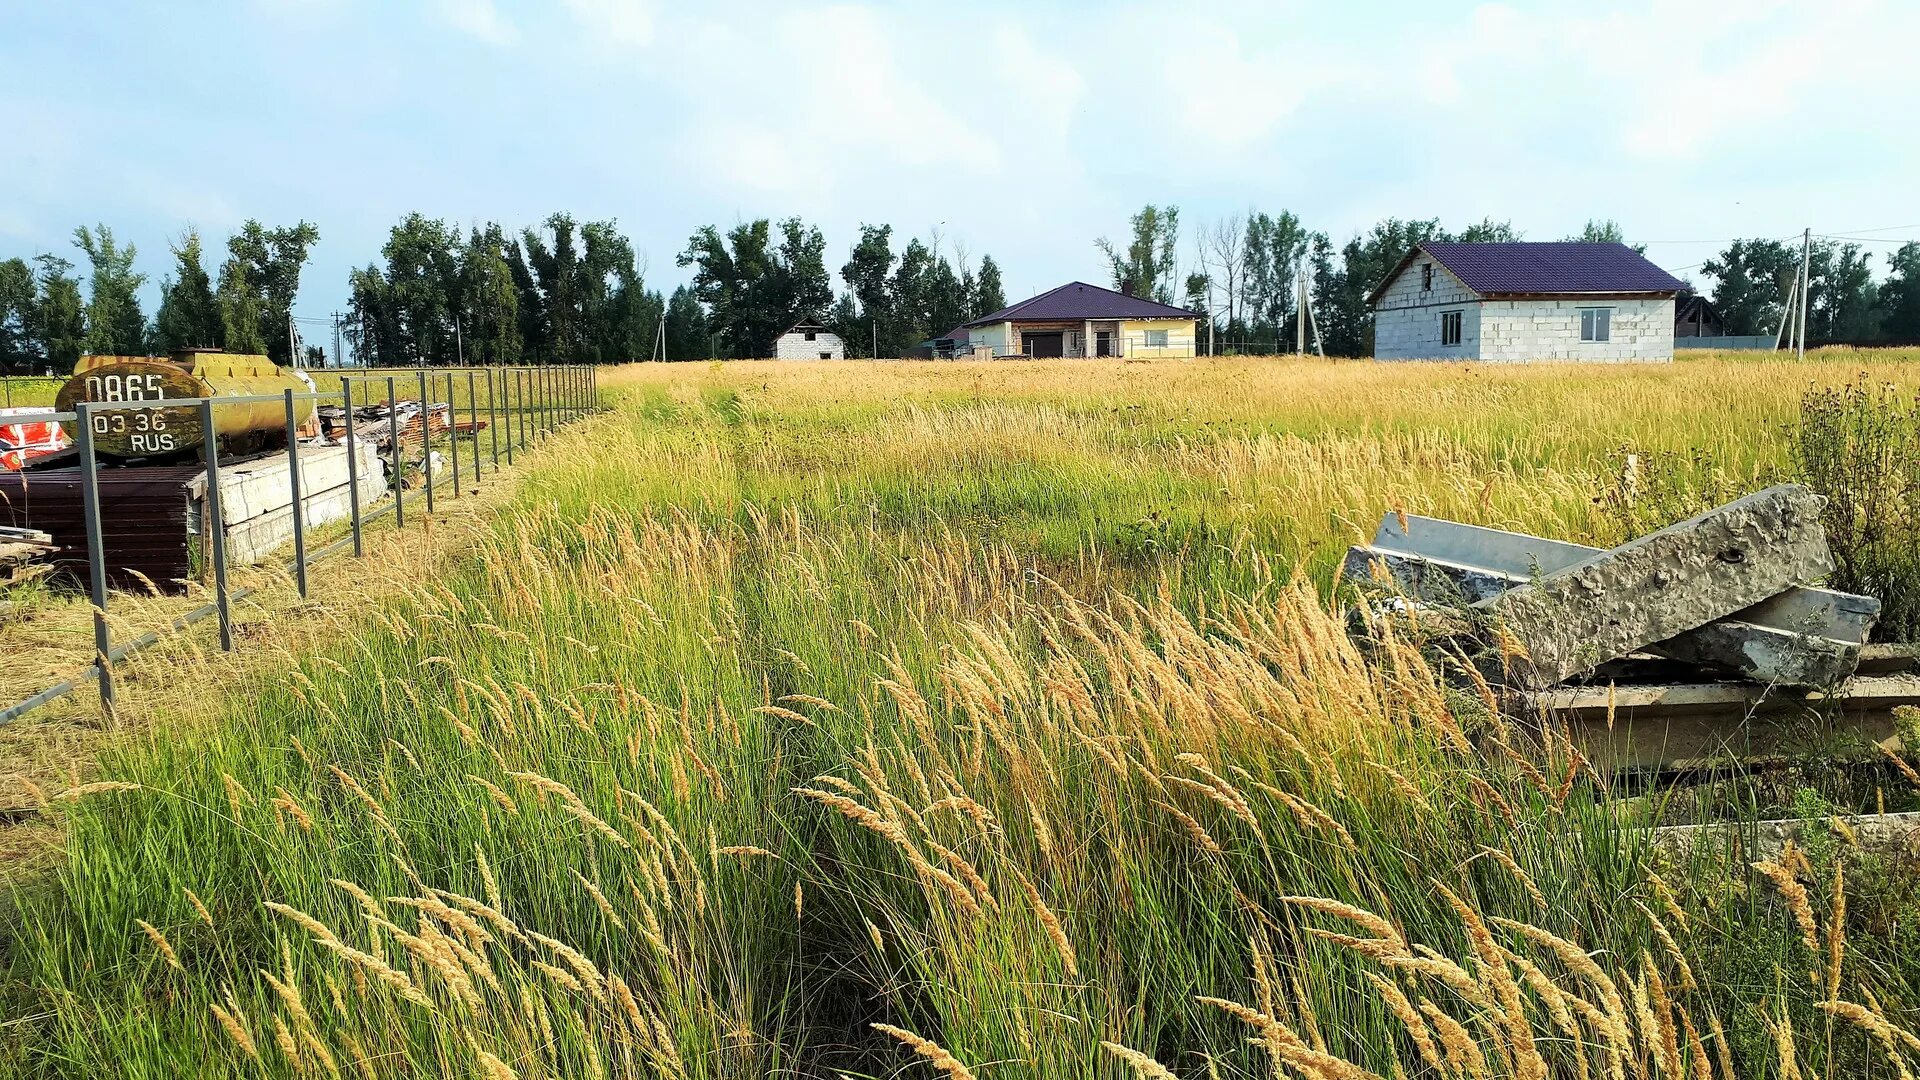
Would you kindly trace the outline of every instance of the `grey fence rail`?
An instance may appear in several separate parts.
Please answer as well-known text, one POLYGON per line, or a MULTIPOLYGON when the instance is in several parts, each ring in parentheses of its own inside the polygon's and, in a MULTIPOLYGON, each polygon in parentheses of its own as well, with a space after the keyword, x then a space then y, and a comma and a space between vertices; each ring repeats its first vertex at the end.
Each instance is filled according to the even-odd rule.
MULTIPOLYGON (((340 374, 341 390, 261 396, 231 396, 78 403, 72 412, 47 411, 8 416, 11 423, 73 422, 79 467, 96 659, 79 673, 0 711, 3 725, 97 681, 103 710, 111 720, 116 706, 113 665, 166 639, 162 631, 146 631, 116 644, 107 619, 111 594, 101 517, 100 464, 94 441, 111 415, 159 409, 195 409, 203 436, 201 456, 207 490, 202 529, 213 578, 213 600, 173 618, 169 633, 217 616, 221 649, 235 648, 231 606, 256 590, 229 588, 226 526, 221 512, 219 439, 215 435, 215 409, 225 406, 281 402, 285 413, 293 559, 285 565, 303 599, 308 595, 308 566, 343 550, 364 556, 364 527, 391 512, 396 529, 406 527, 408 508, 401 431, 419 423, 424 509, 430 515, 436 507, 432 406, 445 403, 448 413, 448 455, 453 497, 460 496, 462 471, 456 391, 464 389, 470 447, 469 471, 476 484, 484 473, 481 434, 482 401, 493 472, 514 464, 514 455, 563 425, 598 409, 598 369, 580 364, 531 367, 428 368, 340 374), (350 511, 350 533, 312 552, 307 549, 308 513, 303 504, 297 416, 301 402, 345 406, 344 432, 350 511), (355 406, 385 403, 390 447, 391 500, 374 510, 362 511, 355 406), (402 425, 397 407, 407 392, 417 393, 419 415, 402 425)), ((317 378, 332 373, 309 370, 317 378)))

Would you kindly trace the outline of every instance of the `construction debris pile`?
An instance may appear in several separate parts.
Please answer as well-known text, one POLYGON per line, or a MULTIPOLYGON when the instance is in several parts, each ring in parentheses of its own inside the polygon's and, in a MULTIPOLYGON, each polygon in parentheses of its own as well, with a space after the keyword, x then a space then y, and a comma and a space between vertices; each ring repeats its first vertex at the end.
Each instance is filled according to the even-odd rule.
MULTIPOLYGON (((430 440, 442 440, 451 430, 465 436, 486 427, 486 420, 455 424, 451 403, 431 401, 425 408, 416 400, 399 400, 390 407, 385 401, 352 409, 352 426, 355 439, 390 451, 396 430, 404 452, 416 450, 430 440)), ((339 404, 319 407, 318 414, 323 435, 336 442, 344 442, 347 425, 347 409, 339 404)))
POLYGON ((1384 582, 1410 601, 1455 607, 1480 633, 1497 637, 1506 677, 1517 689, 1539 691, 1602 673, 1611 678, 1632 660, 1663 658, 1695 672, 1694 682, 1728 679, 1781 688, 1831 688, 1853 676, 1881 604, 1875 598, 1811 587, 1834 568, 1821 520, 1824 499, 1799 486, 1781 484, 1609 550, 1410 515, 1388 513, 1372 543, 1350 549, 1345 572, 1354 580, 1384 582))

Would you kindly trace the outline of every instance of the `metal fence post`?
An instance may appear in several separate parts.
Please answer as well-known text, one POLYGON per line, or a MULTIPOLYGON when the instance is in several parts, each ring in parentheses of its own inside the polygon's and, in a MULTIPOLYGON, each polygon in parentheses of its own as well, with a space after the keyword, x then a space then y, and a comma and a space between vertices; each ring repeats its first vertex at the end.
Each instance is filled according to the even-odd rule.
POLYGON ((395 376, 386 376, 389 420, 390 455, 393 472, 393 488, 395 499, 395 524, 397 529, 404 526, 404 473, 397 415, 397 402, 395 394, 395 376))
POLYGON ((426 511, 429 516, 433 513, 435 504, 434 491, 434 480, 431 460, 432 448, 430 424, 427 377, 424 366, 418 371, 419 391, 419 416, 423 445, 423 468, 426 505, 426 511))
POLYGON ((518 403, 515 409, 515 415, 519 444, 523 451, 526 447, 527 430, 525 410, 526 401, 525 376, 524 369, 516 369, 514 373, 515 393, 518 403))
POLYGON ((111 647, 110 632, 105 615, 107 600, 106 570, 98 478, 98 465, 94 450, 92 403, 76 403, 76 444, 82 467, 82 493, 88 551, 90 584, 99 690, 104 712, 110 721, 114 719, 114 689, 109 658, 111 647))
MULTIPOLYGON (((499 470, 501 450, 501 427, 505 420, 504 400, 502 402, 496 416, 496 381, 501 389, 500 398, 505 399, 505 370, 497 371, 491 370, 487 371, 489 428, 491 437, 495 470, 499 470)), ((512 465, 512 444, 509 431, 506 442, 507 462, 512 465)))
POLYGON ((289 388, 283 390, 284 398, 288 462, 295 558, 295 573, 298 590, 303 600, 308 594, 303 499, 300 471, 295 395, 295 391, 289 388))
POLYGON ((202 398, 199 413, 203 437, 206 474, 206 520, 203 525, 213 569, 215 592, 215 605, 218 618, 221 648, 225 651, 233 651, 232 625, 228 593, 224 518, 219 489, 218 440, 215 435, 213 402, 211 398, 202 398))
POLYGON ((455 391, 453 374, 449 372, 446 377, 448 392, 449 418, 449 454, 451 458, 452 469, 453 497, 458 498, 460 494, 460 458, 457 439, 458 435, 456 427, 457 412, 454 406, 455 391))
POLYGON ((350 507, 353 552, 356 557, 364 557, 362 526, 363 525, 357 471, 357 454, 355 424, 350 376, 342 376, 343 394, 346 403, 344 443, 348 459, 350 507))
POLYGON ((479 442, 478 406, 476 386, 476 373, 470 368, 466 373, 467 388, 469 395, 469 423, 472 442, 472 468, 477 491, 482 473, 479 442))

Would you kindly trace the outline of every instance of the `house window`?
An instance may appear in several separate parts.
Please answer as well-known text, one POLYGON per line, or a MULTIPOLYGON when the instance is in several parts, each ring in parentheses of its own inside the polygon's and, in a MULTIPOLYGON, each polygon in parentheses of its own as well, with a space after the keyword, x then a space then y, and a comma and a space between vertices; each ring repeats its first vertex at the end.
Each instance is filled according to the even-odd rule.
POLYGON ((1422 280, 1422 291, 1431 291, 1433 280, 1433 268, 1431 264, 1424 264, 1422 268, 1423 273, 1422 280))
POLYGON ((816 340, 816 331, 805 331, 805 340, 811 342, 816 340))
POLYGON ((829 351, 821 351, 819 354, 819 359, 826 360, 833 359, 833 354, 829 351))
POLYGON ((1144 342, 1147 347, 1154 348, 1166 348, 1169 343, 1169 332, 1165 330, 1147 330, 1144 336, 1144 342))
POLYGON ((1585 342, 1593 342, 1602 343, 1610 341, 1610 320, 1611 308, 1582 308, 1580 312, 1580 341, 1585 342))
POLYGON ((1440 334, 1442 346, 1458 346, 1462 343, 1463 311, 1449 311, 1440 313, 1440 334))

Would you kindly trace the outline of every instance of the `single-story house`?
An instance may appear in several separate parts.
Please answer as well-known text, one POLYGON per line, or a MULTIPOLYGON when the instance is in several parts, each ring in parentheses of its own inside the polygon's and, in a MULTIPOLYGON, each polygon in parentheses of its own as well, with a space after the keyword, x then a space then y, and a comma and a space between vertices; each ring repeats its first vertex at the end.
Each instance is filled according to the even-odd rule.
POLYGON ((845 359, 845 344, 838 335, 820 325, 809 322, 802 322, 788 329, 775 340, 772 353, 773 359, 788 360, 845 359))
POLYGON ((1202 317, 1189 310, 1081 282, 1072 282, 972 321, 934 342, 949 355, 970 356, 1187 358, 1195 356, 1195 320, 1202 317))
POLYGON ((1542 360, 1613 362, 1672 360, 1674 347, 1675 297, 1688 286, 1625 244, 1576 242, 1461 243, 1431 242, 1416 245, 1367 297, 1374 314, 1375 358, 1384 360, 1457 359, 1510 362, 1542 360))

